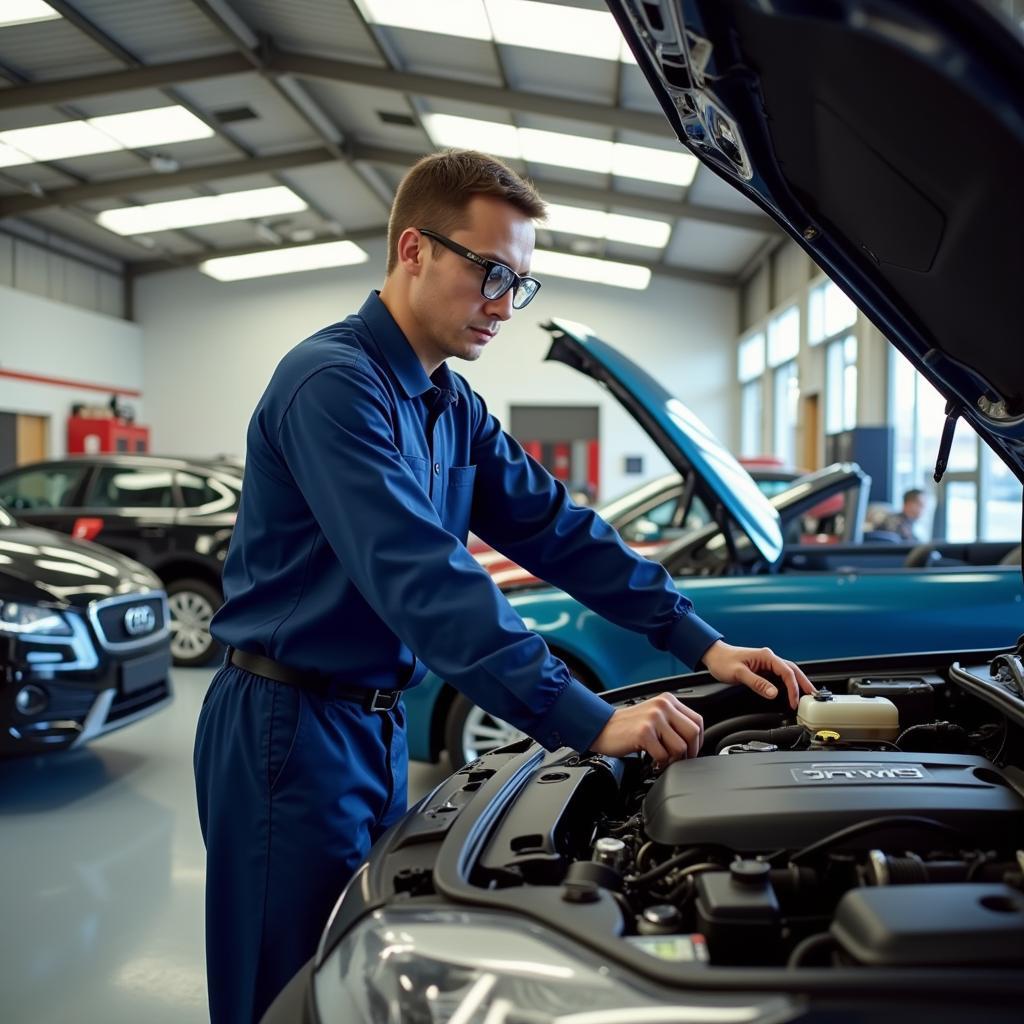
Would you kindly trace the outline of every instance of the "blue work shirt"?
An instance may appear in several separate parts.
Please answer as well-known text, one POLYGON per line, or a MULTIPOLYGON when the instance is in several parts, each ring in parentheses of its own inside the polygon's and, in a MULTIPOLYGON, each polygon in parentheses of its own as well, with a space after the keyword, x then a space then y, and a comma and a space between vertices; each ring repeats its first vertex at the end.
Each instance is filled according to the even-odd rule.
POLYGON ((700 619, 661 566, 636 555, 597 514, 570 502, 566 489, 507 435, 466 381, 443 363, 430 377, 377 293, 371 293, 359 313, 318 332, 292 349, 280 362, 250 421, 241 504, 223 573, 225 603, 213 620, 212 632, 220 642, 368 690, 416 684, 428 667, 487 711, 517 726, 552 750, 564 745, 586 750, 611 716, 611 707, 576 680, 520 618, 465 546, 468 531, 618 625, 643 633, 656 645, 693 666, 720 635, 700 619))

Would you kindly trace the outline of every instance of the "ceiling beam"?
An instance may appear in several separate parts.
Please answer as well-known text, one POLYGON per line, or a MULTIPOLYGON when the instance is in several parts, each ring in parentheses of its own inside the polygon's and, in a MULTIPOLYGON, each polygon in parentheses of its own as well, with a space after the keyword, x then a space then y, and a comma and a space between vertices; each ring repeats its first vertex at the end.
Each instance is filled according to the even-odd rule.
POLYGON ((235 160, 216 164, 195 166, 169 173, 148 172, 139 175, 86 183, 52 190, 42 196, 20 195, 0 197, 0 218, 101 198, 113 198, 135 193, 142 193, 205 183, 211 181, 263 173, 270 173, 335 161, 336 157, 328 149, 312 148, 284 154, 235 160))
POLYGON ((164 87, 204 79, 238 74, 253 71, 252 64, 242 55, 235 52, 221 55, 75 77, 26 84, 0 90, 0 110, 8 110, 26 106, 77 101, 86 97, 139 89, 164 87))
MULTIPOLYGON (((423 74, 396 71, 387 68, 325 58, 267 47, 259 50, 263 70, 272 74, 292 74, 501 108, 505 110, 538 114, 671 137, 670 125, 662 114, 629 110, 613 106, 423 74)), ((80 100, 84 97, 152 87, 166 87, 190 81, 258 71, 249 56, 237 52, 210 57, 146 66, 129 67, 124 70, 20 85, 0 90, 0 111, 26 106, 80 100)))
MULTIPOLYGON (((605 205, 619 206, 672 218, 684 218, 775 234, 778 230, 774 222, 765 215, 699 205, 691 202, 613 191, 598 187, 564 183, 554 181, 534 180, 544 197, 556 197, 605 205)), ((354 142, 349 149, 353 159, 404 166, 409 166, 417 158, 417 154, 403 150, 354 142)))
MULTIPOLYGON (((284 246, 247 246, 207 251, 182 255, 172 262, 166 260, 134 261, 128 265, 127 270, 132 277, 139 277, 161 272, 195 266, 209 259, 275 251, 285 248, 295 248, 335 241, 347 240, 355 242, 387 238, 387 225, 383 224, 338 234, 320 237, 301 243, 284 246)), ((661 262, 630 259, 621 261, 649 269, 653 274, 683 280, 689 282, 728 288, 736 287, 735 277, 727 274, 675 266, 661 262)))
POLYGON ((273 49, 268 54, 267 65, 272 70, 350 84, 402 91, 407 93, 495 107, 522 113, 530 113, 591 123, 613 128, 620 128, 673 138, 669 124, 663 114, 629 110, 608 105, 423 74, 397 71, 386 68, 273 49))
MULTIPOLYGON (((337 158, 328 149, 310 148, 289 153, 197 166, 170 173, 150 173, 59 188, 40 196, 19 194, 0 198, 0 218, 102 198, 110 198, 262 173, 270 173, 333 161, 337 158)), ((768 233, 774 236, 779 231, 772 220, 764 215, 703 206, 690 202, 618 192, 610 192, 603 188, 555 182, 536 181, 539 189, 547 197, 621 207, 665 217, 690 219, 768 233)), ((351 160, 409 167, 422 153, 368 145, 353 141, 343 148, 351 160)))

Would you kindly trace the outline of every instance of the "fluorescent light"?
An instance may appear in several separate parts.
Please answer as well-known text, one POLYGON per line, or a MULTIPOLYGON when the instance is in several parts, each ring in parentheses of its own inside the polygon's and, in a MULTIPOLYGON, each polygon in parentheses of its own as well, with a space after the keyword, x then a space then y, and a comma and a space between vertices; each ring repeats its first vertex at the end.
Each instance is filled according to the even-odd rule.
POLYGON ((529 161, 607 174, 611 168, 612 150, 613 143, 606 140, 594 139, 535 129, 518 129, 522 158, 529 161))
POLYGON ((422 116, 423 124, 435 145, 479 149, 497 156, 615 175, 685 187, 692 182, 698 163, 691 154, 533 129, 516 128, 511 125, 445 114, 429 113, 422 116))
POLYGON ((101 153, 120 148, 108 137, 85 122, 80 120, 0 132, 0 142, 23 156, 18 162, 25 163, 101 153))
POLYGON ((409 0, 356 0, 367 20, 379 25, 496 42, 501 44, 608 60, 635 61, 613 17, 608 13, 528 0, 433 0, 429 3, 416 3, 409 0))
POLYGON ((420 116, 431 139, 438 145, 458 148, 477 149, 495 156, 522 159, 518 128, 511 125, 443 114, 428 113, 420 116))
POLYGON ((558 232, 605 239, 658 248, 662 248, 668 243, 672 225, 668 222, 549 203, 543 227, 558 232))
POLYGON ((138 148, 150 146, 164 145, 210 137, 215 133, 212 128, 189 111, 180 106, 168 106, 159 108, 97 117, 89 119, 90 124, 115 140, 125 148, 138 148))
POLYGON ((672 185, 688 186, 692 181, 697 168, 698 161, 693 155, 680 151, 676 152, 649 147, 619 143, 615 143, 612 159, 612 173, 619 176, 637 178, 672 185))
POLYGON ((200 271, 221 281, 230 281, 363 263, 368 260, 368 253, 350 241, 336 241, 306 246, 285 248, 235 256, 214 258, 199 264, 200 271))
POLYGON ((484 0, 495 39, 498 43, 608 60, 627 60, 635 62, 614 19, 608 12, 588 10, 526 0, 484 0))
POLYGON ((575 280, 639 290, 645 289, 650 282, 651 272, 649 268, 618 262, 571 255, 536 249, 531 262, 531 273, 538 275, 549 275, 570 278, 575 280))
POLYGON ((40 161, 65 159, 132 148, 167 144, 209 137, 214 134, 213 129, 182 107, 171 106, 134 112, 18 129, 0 132, 0 166, 12 166, 40 161))
POLYGON ((406 0, 357 0, 367 20, 385 26, 451 35, 480 40, 491 40, 492 36, 486 13, 480 0, 433 0, 429 3, 410 2, 406 0))
POLYGON ((0 27, 38 22, 57 19, 62 16, 42 0, 4 0, 0 12, 0 27))
POLYGON ((265 188, 102 211, 96 219, 100 225, 118 234, 127 235, 290 213, 306 209, 308 205, 290 189, 282 185, 265 188))

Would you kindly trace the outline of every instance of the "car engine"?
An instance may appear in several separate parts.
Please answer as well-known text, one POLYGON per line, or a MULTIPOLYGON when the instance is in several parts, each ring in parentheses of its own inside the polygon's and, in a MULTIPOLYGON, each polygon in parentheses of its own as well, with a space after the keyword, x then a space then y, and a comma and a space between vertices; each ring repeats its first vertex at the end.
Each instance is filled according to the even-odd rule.
POLYGON ((597 891, 612 892, 622 915, 622 939, 649 952, 695 964, 743 966, 1004 966, 1024 964, 1024 774, 1018 767, 1022 731, 992 708, 939 677, 883 680, 847 679, 802 698, 797 714, 761 714, 724 720, 706 730, 702 756, 657 769, 645 755, 621 759, 575 755, 543 771, 519 796, 475 862, 474 883, 491 888, 558 884, 567 903, 587 903, 597 891))

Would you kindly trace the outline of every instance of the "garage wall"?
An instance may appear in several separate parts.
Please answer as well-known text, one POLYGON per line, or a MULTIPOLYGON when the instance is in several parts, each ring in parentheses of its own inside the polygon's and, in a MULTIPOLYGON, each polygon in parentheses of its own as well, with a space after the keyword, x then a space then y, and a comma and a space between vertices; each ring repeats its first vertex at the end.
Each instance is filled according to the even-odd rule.
MULTIPOLYGON (((650 369, 730 445, 734 443, 734 341, 737 333, 736 294, 730 290, 656 277, 645 292, 609 289, 549 278, 535 303, 504 325, 497 340, 478 362, 455 365, 504 423, 511 404, 598 404, 601 410, 601 498, 611 497, 669 469, 668 464, 616 403, 596 385, 565 366, 542 363, 549 337, 536 324, 553 316, 583 321, 650 369), (623 465, 627 455, 643 455, 643 474, 626 476, 623 465)), ((242 453, 248 419, 281 355, 302 338, 357 309, 372 287, 379 287, 384 247, 382 242, 365 245, 372 258, 367 266, 224 284, 191 270, 173 271, 137 280, 134 310, 145 335, 146 406, 156 452, 165 449, 197 454, 242 453)))
MULTIPOLYGON (((73 403, 106 404, 110 396, 109 388, 143 391, 142 329, 136 324, 0 285, 0 370, 48 378, 49 382, 22 380, 0 375, 0 407, 3 411, 45 416, 50 418, 49 440, 50 454, 56 457, 65 453, 66 421, 73 403), (96 391, 77 385, 94 384, 104 389, 96 391)), ((146 412, 140 397, 128 397, 123 400, 135 409, 137 421, 144 423, 146 412)))
POLYGON ((120 262, 58 237, 25 222, 12 219, 4 222, 5 227, 0 230, 0 285, 42 296, 67 304, 117 317, 124 316, 125 295, 122 267, 120 262))

